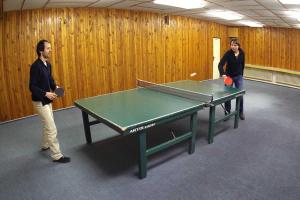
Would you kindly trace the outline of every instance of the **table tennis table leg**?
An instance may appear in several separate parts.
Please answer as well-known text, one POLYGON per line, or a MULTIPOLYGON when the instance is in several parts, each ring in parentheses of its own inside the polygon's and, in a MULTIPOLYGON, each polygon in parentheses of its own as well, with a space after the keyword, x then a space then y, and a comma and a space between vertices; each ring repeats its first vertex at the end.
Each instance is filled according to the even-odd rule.
POLYGON ((140 132, 139 135, 139 177, 140 179, 145 178, 147 174, 147 170, 146 167, 147 163, 146 146, 146 132, 140 132))
POLYGON ((194 153, 195 149, 196 132, 197 126, 197 112, 191 115, 190 124, 192 135, 189 145, 189 152, 188 150, 189 154, 190 154, 194 153))
POLYGON ((240 98, 242 97, 237 97, 236 100, 236 111, 235 115, 234 128, 238 128, 239 117, 240 111, 240 98))
POLYGON ((83 111, 82 112, 83 122, 85 134, 86 139, 87 143, 90 143, 88 144, 92 143, 90 128, 89 122, 89 118, 87 113, 83 111))
POLYGON ((213 143, 214 132, 215 128, 215 106, 211 106, 209 112, 209 125, 208 138, 208 142, 209 144, 213 143))

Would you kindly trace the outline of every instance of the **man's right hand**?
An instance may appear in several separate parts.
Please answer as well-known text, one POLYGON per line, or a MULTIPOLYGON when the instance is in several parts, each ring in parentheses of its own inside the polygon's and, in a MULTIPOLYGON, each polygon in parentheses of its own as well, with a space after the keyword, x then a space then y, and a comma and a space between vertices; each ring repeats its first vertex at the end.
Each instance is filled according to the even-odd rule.
POLYGON ((226 75, 222 75, 222 77, 224 80, 228 77, 226 75))
POLYGON ((46 92, 46 95, 45 95, 48 99, 53 100, 58 96, 54 93, 50 92, 46 92))

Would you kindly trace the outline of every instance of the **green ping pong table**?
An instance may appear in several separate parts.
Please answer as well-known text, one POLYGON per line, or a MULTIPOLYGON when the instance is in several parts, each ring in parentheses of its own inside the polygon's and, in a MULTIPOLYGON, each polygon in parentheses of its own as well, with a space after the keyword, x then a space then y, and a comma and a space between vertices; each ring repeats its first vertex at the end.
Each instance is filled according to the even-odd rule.
POLYGON ((122 135, 138 134, 139 142, 139 177, 142 178, 146 177, 147 169, 147 158, 151 155, 183 141, 189 141, 188 153, 191 154, 195 151, 195 143, 197 124, 197 112, 205 107, 210 107, 209 118, 208 142, 213 143, 214 129, 216 124, 225 119, 235 116, 234 128, 238 128, 239 108, 240 96, 244 95, 246 91, 224 86, 221 80, 194 81, 188 80, 184 80, 163 84, 158 84, 164 88, 170 88, 172 93, 168 91, 153 89, 153 87, 139 87, 134 89, 86 98, 75 101, 75 105, 82 111, 84 130, 87 143, 92 143, 90 127, 95 124, 103 123, 117 131, 122 135), (147 149, 146 133, 149 128, 181 119, 186 117, 190 117, 190 131, 163 143, 147 149), (236 110, 223 118, 218 120, 215 119, 215 107, 231 99, 236 99, 236 110), (91 122, 89 116, 92 116, 95 120, 91 122), (186 98, 191 94, 192 98, 186 98), (173 92, 174 89, 180 92, 173 92))

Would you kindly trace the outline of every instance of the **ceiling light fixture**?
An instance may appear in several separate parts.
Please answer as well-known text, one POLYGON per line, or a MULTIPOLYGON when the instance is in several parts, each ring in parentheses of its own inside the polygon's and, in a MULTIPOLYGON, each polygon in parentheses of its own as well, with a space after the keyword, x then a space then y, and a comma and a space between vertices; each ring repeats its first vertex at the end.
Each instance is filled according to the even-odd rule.
POLYGON ((187 9, 192 9, 201 8, 205 6, 205 2, 201 0, 154 0, 153 2, 156 4, 158 4, 170 6, 182 8, 187 9))
POLYGON ((292 18, 296 18, 299 22, 300 20, 300 11, 294 10, 296 11, 287 11, 285 12, 288 16, 292 18))
POLYGON ((238 22, 247 26, 254 27, 263 27, 263 24, 262 24, 258 22, 245 20, 240 21, 238 22))
POLYGON ((220 18, 228 20, 238 20, 243 18, 243 16, 235 12, 231 11, 215 10, 209 10, 207 13, 207 15, 214 17, 220 18))
POLYGON ((296 5, 300 5, 300 1, 298 0, 278 0, 283 4, 289 4, 296 5))

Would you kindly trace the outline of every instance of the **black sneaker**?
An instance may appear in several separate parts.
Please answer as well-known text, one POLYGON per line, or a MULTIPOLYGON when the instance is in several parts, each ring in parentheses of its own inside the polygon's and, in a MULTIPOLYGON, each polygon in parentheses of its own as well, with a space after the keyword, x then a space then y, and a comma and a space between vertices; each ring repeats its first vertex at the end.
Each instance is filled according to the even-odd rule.
POLYGON ((224 110, 225 116, 231 113, 231 111, 225 111, 224 110))
POLYGON ((65 156, 61 157, 61 158, 57 160, 53 160, 53 162, 63 163, 67 163, 71 161, 70 157, 66 157, 65 156))
MULTIPOLYGON (((230 111, 226 111, 224 112, 225 116, 229 115, 231 112, 230 111)), ((228 119, 224 119, 224 121, 227 121, 231 118, 226 118, 228 119)))
POLYGON ((50 147, 43 147, 42 146, 41 151, 46 151, 50 149, 50 147))
POLYGON ((239 116, 241 120, 245 120, 245 116, 244 113, 240 113, 239 116))

